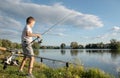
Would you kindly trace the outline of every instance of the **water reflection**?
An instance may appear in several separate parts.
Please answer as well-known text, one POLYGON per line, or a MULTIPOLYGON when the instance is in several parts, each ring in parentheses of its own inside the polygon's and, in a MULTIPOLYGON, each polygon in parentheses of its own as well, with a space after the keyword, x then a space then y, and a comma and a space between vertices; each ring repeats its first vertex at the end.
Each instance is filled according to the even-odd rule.
POLYGON ((97 54, 104 55, 104 53, 110 53, 111 54, 111 58, 114 59, 118 59, 116 58, 120 56, 120 52, 117 50, 104 49, 87 49, 86 52, 90 54, 97 54))
POLYGON ((70 52, 71 56, 77 56, 78 54, 78 49, 71 49, 70 52))
MULTIPOLYGON (((79 52, 84 52, 84 50, 82 49, 69 49, 70 51, 71 56, 77 56, 79 52)), ((61 49, 60 53, 61 51, 61 55, 65 55, 66 53, 66 49, 61 49)))
POLYGON ((120 52, 117 50, 110 50, 111 55, 112 59, 118 59, 116 58, 120 56, 120 52))
POLYGON ((64 55, 65 55, 66 51, 65 49, 61 49, 61 54, 64 55))
POLYGON ((110 52, 110 50, 108 49, 87 49, 86 52, 93 53, 99 53, 110 52))

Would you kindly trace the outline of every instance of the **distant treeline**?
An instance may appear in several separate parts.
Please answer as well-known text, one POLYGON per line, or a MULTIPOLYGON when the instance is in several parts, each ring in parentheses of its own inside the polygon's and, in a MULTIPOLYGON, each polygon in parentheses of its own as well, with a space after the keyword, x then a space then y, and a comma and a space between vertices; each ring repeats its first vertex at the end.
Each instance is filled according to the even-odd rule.
POLYGON ((112 39, 111 38, 110 43, 104 44, 103 42, 94 44, 88 44, 84 47, 87 49, 109 49, 116 50, 120 50, 120 41, 114 40, 116 39, 112 39))
POLYGON ((9 40, 5 39, 0 39, 0 46, 2 47, 11 48, 15 48, 20 49, 21 47, 21 45, 19 43, 13 42, 9 40))
MULTIPOLYGON (((13 42, 9 40, 5 39, 0 39, 0 46, 3 47, 10 48, 15 49, 13 48, 19 49, 23 48, 22 47, 20 43, 13 42)), ((34 49, 35 48, 36 49, 40 48, 39 44, 36 42, 33 44, 34 49)))
MULTIPOLYGON (((61 43, 61 45, 59 46, 45 46, 41 45, 36 42, 33 44, 33 48, 36 49, 40 49, 38 48, 45 49, 111 49, 120 50, 120 41, 114 40, 116 39, 112 39, 111 38, 110 43, 105 44, 102 42, 98 43, 94 43, 88 44, 84 46, 81 44, 76 43, 78 42, 71 42, 71 44, 69 45, 64 44, 66 43, 61 43)), ((3 47, 10 48, 14 48, 21 49, 21 44, 19 43, 13 42, 9 40, 5 39, 0 39, 0 46, 3 47)))
MULTIPOLYGON (((69 48, 74 49, 109 49, 116 50, 120 50, 120 41, 118 41, 115 39, 111 39, 109 43, 106 43, 106 44, 102 42, 98 43, 93 43, 87 44, 84 46, 81 44, 76 43, 78 42, 71 42, 70 47, 69 48)), ((60 48, 67 48, 69 47, 66 47, 65 43, 62 43, 60 46, 60 48)))

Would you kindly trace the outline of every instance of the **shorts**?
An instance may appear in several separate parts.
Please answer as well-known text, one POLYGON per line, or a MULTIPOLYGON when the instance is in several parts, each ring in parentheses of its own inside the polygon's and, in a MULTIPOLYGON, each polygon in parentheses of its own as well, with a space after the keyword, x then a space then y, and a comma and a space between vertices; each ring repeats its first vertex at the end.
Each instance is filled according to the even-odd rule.
POLYGON ((33 48, 32 49, 32 44, 27 43, 29 42, 23 41, 22 44, 22 46, 24 57, 30 57, 34 55, 33 48))

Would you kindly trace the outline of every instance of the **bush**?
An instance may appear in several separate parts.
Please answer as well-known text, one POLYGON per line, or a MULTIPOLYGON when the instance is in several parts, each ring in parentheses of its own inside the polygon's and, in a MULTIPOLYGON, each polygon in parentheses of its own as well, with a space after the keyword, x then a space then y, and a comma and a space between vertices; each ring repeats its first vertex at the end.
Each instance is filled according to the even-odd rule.
POLYGON ((97 68, 91 68, 87 70, 84 74, 85 78, 111 78, 113 77, 103 71, 97 68))

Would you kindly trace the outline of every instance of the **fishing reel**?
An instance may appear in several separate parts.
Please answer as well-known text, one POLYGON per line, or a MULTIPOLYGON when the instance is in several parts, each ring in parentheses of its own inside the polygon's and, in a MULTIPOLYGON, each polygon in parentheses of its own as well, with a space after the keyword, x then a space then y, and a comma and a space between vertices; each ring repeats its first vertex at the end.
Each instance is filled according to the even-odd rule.
POLYGON ((43 39, 38 38, 38 43, 41 44, 43 39))
POLYGON ((30 44, 34 43, 37 39, 37 41, 40 45, 42 43, 42 39, 41 39, 38 37, 34 39, 30 44))

